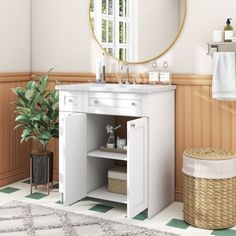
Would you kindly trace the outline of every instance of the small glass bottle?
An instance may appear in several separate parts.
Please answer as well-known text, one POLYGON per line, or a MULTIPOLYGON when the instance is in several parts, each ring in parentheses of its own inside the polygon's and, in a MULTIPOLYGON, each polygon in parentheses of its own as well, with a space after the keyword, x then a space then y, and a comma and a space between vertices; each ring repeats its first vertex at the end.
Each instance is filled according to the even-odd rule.
POLYGON ((160 72, 160 84, 165 85, 169 85, 171 84, 171 80, 170 71, 168 67, 168 62, 166 61, 164 61, 163 66, 160 72))
POLYGON ((159 77, 158 66, 156 61, 153 61, 152 64, 152 66, 149 72, 149 84, 154 84, 154 85, 159 83, 159 77))
POLYGON ((110 132, 108 137, 107 144, 107 148, 115 148, 115 134, 113 130, 112 132, 110 132))
POLYGON ((118 75, 119 73, 118 82, 120 84, 124 83, 123 82, 125 71, 124 73, 124 68, 123 64, 119 64, 119 71, 118 75))

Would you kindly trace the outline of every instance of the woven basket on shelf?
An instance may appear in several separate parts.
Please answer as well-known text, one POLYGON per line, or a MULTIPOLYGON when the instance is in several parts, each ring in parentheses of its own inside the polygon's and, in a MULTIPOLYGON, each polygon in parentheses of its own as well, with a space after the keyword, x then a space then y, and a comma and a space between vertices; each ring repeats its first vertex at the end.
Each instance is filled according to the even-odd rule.
POLYGON ((114 166, 110 171, 109 169, 108 176, 108 191, 111 192, 122 194, 127 194, 127 171, 125 166, 114 166))
POLYGON ((184 152, 184 165, 183 169, 184 177, 184 218, 186 222, 194 226, 209 229, 220 229, 232 227, 236 224, 236 154, 232 152, 227 152, 222 150, 218 150, 210 148, 202 148, 200 149, 189 149, 184 152))
POLYGON ((108 186, 109 192, 112 192, 122 194, 127 194, 127 181, 123 180, 116 179, 110 178, 108 180, 108 186))

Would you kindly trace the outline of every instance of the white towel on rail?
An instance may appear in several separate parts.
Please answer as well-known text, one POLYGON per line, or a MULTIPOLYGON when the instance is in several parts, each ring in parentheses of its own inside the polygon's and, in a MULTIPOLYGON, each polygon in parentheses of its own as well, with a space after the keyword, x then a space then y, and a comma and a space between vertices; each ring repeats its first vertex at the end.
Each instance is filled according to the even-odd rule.
POLYGON ((214 99, 221 100, 236 100, 236 54, 232 52, 219 52, 213 54, 213 71, 212 92, 212 96, 214 99))

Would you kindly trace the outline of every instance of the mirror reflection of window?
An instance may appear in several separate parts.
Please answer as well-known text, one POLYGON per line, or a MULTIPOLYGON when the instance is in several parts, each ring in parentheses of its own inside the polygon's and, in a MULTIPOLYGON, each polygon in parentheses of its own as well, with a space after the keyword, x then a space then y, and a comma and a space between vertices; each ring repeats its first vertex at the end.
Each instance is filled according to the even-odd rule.
POLYGON ((133 53, 135 44, 132 43, 133 33, 132 26, 134 22, 133 16, 134 0, 91 0, 90 9, 90 14, 91 26, 99 42, 104 49, 111 55, 123 61, 132 61, 133 57, 133 53))
POLYGON ((114 57, 120 60, 132 63, 140 63, 152 60, 167 52, 177 39, 182 29, 185 18, 186 10, 186 0, 91 0, 90 15, 91 26, 98 42, 104 50, 114 57))
POLYGON ((94 31, 94 0, 91 0, 90 7, 90 18, 92 30, 94 31))

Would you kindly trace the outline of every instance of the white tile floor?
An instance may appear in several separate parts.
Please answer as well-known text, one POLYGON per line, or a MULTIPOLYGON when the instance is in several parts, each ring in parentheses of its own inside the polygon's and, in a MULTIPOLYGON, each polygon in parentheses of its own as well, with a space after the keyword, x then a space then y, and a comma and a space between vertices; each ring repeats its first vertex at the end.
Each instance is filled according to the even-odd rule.
MULTIPOLYGON (((182 203, 174 202, 169 206, 150 220, 129 220, 125 217, 126 215, 126 210, 125 206, 119 204, 96 201, 98 202, 93 201, 95 200, 88 199, 81 201, 73 205, 68 207, 64 207, 60 204, 56 203, 60 200, 59 197, 59 193, 57 189, 53 189, 50 193, 50 195, 43 198, 39 200, 31 199, 26 197, 29 193, 30 189, 30 185, 21 181, 1 188, 10 187, 18 188, 19 190, 15 192, 9 194, 0 192, 0 204, 8 203, 14 200, 17 201, 31 202, 55 208, 59 208, 88 215, 94 216, 101 217, 105 219, 114 220, 122 222, 129 223, 150 228, 157 229, 162 231, 174 233, 178 234, 182 236, 199 236, 216 235, 227 236, 236 235, 236 231, 231 232, 231 234, 228 234, 228 231, 222 232, 219 234, 212 234, 213 230, 207 230, 196 228, 190 226, 185 229, 170 226, 165 225, 173 219, 173 218, 181 220, 183 219, 183 215, 182 211, 183 207, 182 203), (102 204, 107 205, 115 207, 105 213, 88 210, 92 207, 98 205, 96 204, 102 204)), ((39 192, 46 193, 46 189, 44 187, 40 187, 35 191, 39 192)))

